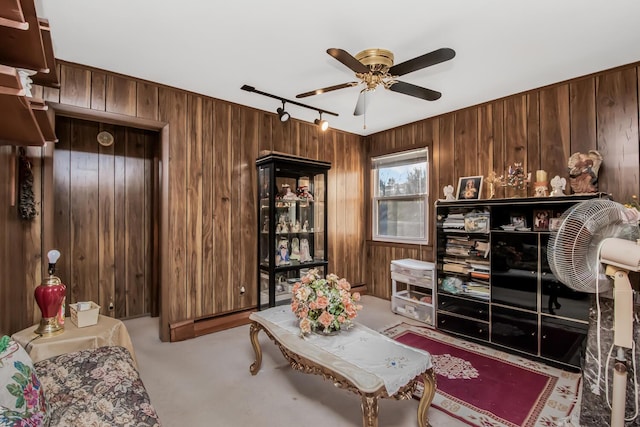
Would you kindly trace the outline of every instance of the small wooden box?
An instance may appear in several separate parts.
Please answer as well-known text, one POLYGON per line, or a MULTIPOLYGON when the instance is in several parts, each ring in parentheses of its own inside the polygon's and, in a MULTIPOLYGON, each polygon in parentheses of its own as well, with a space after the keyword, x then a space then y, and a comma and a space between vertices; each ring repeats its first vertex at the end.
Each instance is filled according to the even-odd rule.
POLYGON ((85 310, 78 310, 78 303, 72 304, 69 305, 70 309, 70 316, 73 323, 79 328, 83 327, 90 326, 97 324, 98 320, 99 312, 101 307, 90 300, 90 308, 85 310))

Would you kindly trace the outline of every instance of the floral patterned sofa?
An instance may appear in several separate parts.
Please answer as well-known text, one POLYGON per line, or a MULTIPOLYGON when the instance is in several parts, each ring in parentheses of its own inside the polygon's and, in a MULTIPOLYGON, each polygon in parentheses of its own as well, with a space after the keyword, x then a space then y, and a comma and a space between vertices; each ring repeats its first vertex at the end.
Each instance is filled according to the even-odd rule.
POLYGON ((143 427, 160 426, 159 419, 128 350, 118 345, 63 354, 33 364, 24 350, 12 341, 4 353, 0 352, 0 375, 3 381, 0 400, 4 397, 4 402, 0 402, 0 426, 101 426, 136 426, 143 427), (14 407, 6 407, 7 401, 14 407), (1 370, 6 370, 3 378, 1 370))

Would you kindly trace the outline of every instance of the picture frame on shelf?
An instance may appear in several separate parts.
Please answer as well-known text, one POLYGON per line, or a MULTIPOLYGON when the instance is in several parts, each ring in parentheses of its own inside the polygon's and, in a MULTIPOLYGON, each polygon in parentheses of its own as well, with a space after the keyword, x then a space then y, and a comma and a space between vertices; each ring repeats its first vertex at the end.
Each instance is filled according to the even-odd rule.
POLYGON ((527 221, 526 216, 520 213, 515 213, 510 215, 510 224, 515 228, 526 228, 527 226, 527 221))
POLYGON ((470 176, 468 177, 463 177, 459 178, 458 183, 456 195, 456 200, 476 200, 480 199, 481 192, 482 190, 483 176, 470 176))
POLYGON ((533 231, 548 231, 549 229, 550 220, 552 216, 553 212, 549 210, 533 210, 533 231))
POLYGON ((555 231, 559 230, 561 223, 561 221, 559 217, 555 217, 557 218, 550 218, 549 221, 549 231, 555 231))
POLYGON ((555 211, 550 217, 549 222, 549 231, 557 231, 560 227, 562 220, 561 222, 561 217, 563 212, 559 212, 555 211))

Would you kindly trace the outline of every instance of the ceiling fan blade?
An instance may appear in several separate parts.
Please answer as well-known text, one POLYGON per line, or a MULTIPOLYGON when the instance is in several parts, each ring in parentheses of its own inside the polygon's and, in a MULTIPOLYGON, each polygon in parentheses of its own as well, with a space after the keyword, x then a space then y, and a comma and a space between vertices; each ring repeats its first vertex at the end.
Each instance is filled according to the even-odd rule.
POLYGON ((400 82, 398 81, 389 87, 389 90, 400 93, 430 101, 434 101, 440 98, 442 94, 439 92, 404 82, 400 82))
POLYGON ((327 49, 327 53, 342 63, 353 71, 357 73, 369 73, 370 69, 359 61, 349 53, 342 49, 332 48, 327 49))
POLYGON ((447 61, 455 57, 455 50, 448 48, 442 48, 431 52, 393 66, 387 71, 394 76, 399 76, 431 66, 443 62, 447 61))
POLYGON ((359 116, 365 113, 371 97, 371 91, 367 90, 368 89, 363 89, 360 93, 354 111, 354 116, 359 116))
POLYGON ((302 98, 320 94, 332 91, 349 87, 355 86, 359 84, 359 82, 350 82, 328 87, 322 88, 296 95, 296 98, 302 98))

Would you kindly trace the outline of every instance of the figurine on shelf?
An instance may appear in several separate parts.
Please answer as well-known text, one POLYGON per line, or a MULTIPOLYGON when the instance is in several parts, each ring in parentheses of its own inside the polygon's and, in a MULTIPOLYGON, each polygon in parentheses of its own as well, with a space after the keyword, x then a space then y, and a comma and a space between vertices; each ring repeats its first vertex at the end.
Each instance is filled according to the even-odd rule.
POLYGON ((454 190, 454 189, 452 185, 448 185, 443 188, 443 192, 445 196, 445 201, 449 201, 456 200, 454 194, 453 196, 454 190))
POLYGON ((604 157, 597 150, 590 150, 587 154, 576 152, 569 159, 568 166, 570 186, 574 193, 594 193, 598 191, 598 172, 604 157))
POLYGON ((294 224, 291 228, 291 231, 295 233, 300 232, 300 221, 298 220, 296 220, 294 224))
POLYGON ((302 229, 303 232, 307 232, 310 231, 309 228, 309 224, 308 220, 305 220, 303 224, 302 229))
POLYGON ((289 219, 285 214, 281 214, 278 219, 278 223, 276 227, 276 233, 286 233, 290 232, 289 219))
POLYGON ((300 186, 298 189, 298 197, 303 199, 307 199, 311 201, 313 201, 313 196, 308 190, 308 186, 304 185, 306 186, 300 186))
POLYGON ((308 239, 304 238, 300 240, 300 262, 308 262, 313 261, 313 259, 310 254, 310 250, 309 243, 308 239))
POLYGON ((496 193, 496 185, 501 183, 501 181, 502 177, 497 177, 497 175, 495 171, 491 171, 485 179, 485 181, 488 185, 489 189, 488 193, 488 199, 492 199, 495 197, 496 193))
POLYGON ((293 260, 300 260, 300 246, 299 239, 297 238, 293 238, 291 244, 291 250, 290 259, 293 260))
POLYGON ((548 195, 548 189, 546 185, 546 183, 545 183, 538 182, 534 183, 534 197, 547 197, 548 195))
POLYGON ((543 170, 536 170, 536 180, 534 183, 534 197, 548 197, 547 176, 547 172, 543 170))
POLYGON ((527 186, 530 181, 530 174, 525 174, 522 162, 514 162, 514 164, 509 166, 506 181, 503 185, 513 190, 513 197, 526 197, 526 190, 527 186))
POLYGON ((288 239, 284 238, 280 240, 278 247, 279 263, 277 264, 282 265, 286 265, 290 264, 290 258, 288 244, 288 239))
POLYGON ((262 231, 266 233, 267 232, 268 232, 269 221, 268 217, 266 218, 265 218, 262 231))
POLYGON ((565 191, 566 183, 566 179, 556 175, 551 181, 552 191, 550 195, 553 197, 560 196, 565 196, 564 189, 565 191))
POLYGON ((297 199, 297 196, 292 192, 289 184, 283 184, 282 186, 284 195, 283 193, 282 199, 285 200, 293 200, 297 199))

